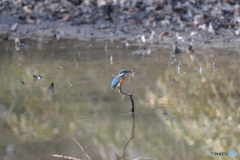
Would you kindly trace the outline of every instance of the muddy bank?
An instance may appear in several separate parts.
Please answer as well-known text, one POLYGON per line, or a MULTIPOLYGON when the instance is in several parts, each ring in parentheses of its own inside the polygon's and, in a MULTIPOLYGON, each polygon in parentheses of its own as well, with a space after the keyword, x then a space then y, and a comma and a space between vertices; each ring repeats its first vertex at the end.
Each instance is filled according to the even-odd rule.
POLYGON ((240 11, 239 2, 230 0, 222 1, 214 0, 207 2, 199 0, 185 1, 187 0, 155 1, 157 0, 147 1, 136 0, 130 2, 126 0, 108 1, 103 0, 93 1, 87 0, 83 1, 79 0, 37 0, 33 1, 21 0, 17 1, 0 1, 0 9, 1 14, 0 19, 0 33, 4 35, 2 39, 6 40, 18 38, 43 38, 47 37, 59 39, 62 38, 74 38, 87 41, 92 39, 103 40, 121 40, 130 41, 134 43, 150 43, 159 45, 172 44, 176 41, 187 45, 191 43, 199 45, 213 45, 217 47, 234 46, 240 41, 239 37, 240 31, 239 25, 240 19, 240 11))

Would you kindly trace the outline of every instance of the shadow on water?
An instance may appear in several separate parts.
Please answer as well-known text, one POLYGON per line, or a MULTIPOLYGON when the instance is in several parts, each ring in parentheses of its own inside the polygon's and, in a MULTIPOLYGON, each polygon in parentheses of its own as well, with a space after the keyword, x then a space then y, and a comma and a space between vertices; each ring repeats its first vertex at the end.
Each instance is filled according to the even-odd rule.
MULTIPOLYGON (((153 48, 150 54, 142 53, 138 47, 129 48, 119 47, 122 43, 117 42, 109 43, 107 52, 104 48, 105 43, 92 41, 88 42, 81 42, 73 40, 49 41, 43 42, 40 49, 37 42, 25 40, 29 48, 21 48, 16 52, 12 41, 1 42, 0 55, 0 138, 0 159, 20 159, 29 160, 56 159, 51 155, 56 154, 87 159, 85 153, 93 160, 101 160, 112 159, 116 158, 135 159, 145 159, 149 158, 156 159, 190 159, 209 160, 214 158, 209 155, 211 151, 220 152, 240 152, 239 143, 239 122, 240 112, 239 105, 240 85, 239 48, 227 48, 222 50, 211 48, 194 48, 194 55, 189 55, 177 44, 183 53, 174 56, 174 61, 170 58, 171 48, 153 48), (133 94, 135 105, 135 115, 129 116, 130 107, 129 100, 122 101, 121 96, 118 92, 112 93, 110 85, 112 80, 112 75, 121 69, 137 68, 135 76, 127 75, 123 90, 133 94), (129 138, 123 143, 123 137, 130 134, 129 138), (83 153, 74 139, 78 141, 84 151, 83 153), (119 148, 123 148, 121 155, 119 148)), ((222 160, 227 157, 217 157, 222 160)))

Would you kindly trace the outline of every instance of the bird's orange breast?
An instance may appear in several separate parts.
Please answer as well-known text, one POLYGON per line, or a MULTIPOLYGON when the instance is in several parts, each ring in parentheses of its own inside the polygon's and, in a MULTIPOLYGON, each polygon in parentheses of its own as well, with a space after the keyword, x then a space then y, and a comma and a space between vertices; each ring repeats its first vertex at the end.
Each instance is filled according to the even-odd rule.
POLYGON ((113 88, 113 89, 120 88, 120 86, 123 82, 124 84, 125 78, 125 76, 122 76, 120 79, 119 83, 114 87, 113 88))
POLYGON ((124 83, 125 79, 125 76, 122 76, 120 80, 120 84, 124 83))

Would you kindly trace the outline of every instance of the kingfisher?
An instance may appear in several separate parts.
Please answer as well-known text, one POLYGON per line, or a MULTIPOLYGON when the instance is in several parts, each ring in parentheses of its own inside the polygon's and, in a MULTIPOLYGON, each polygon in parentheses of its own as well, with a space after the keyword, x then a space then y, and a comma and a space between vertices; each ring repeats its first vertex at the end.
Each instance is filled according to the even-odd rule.
POLYGON ((111 85, 112 91, 117 88, 121 89, 120 88, 122 83, 124 83, 125 79, 125 76, 126 74, 134 72, 134 68, 133 70, 120 70, 117 76, 115 76, 115 77, 112 81, 111 85))

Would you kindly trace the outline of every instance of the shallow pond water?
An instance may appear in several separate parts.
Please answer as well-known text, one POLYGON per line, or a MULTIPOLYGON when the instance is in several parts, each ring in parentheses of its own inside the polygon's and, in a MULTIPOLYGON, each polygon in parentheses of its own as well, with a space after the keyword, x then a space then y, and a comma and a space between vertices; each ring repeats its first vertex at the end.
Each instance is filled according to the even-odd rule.
MULTIPOLYGON (((160 47, 156 45, 148 46, 132 44, 126 49, 125 42, 109 42, 97 41, 83 42, 75 40, 62 40, 58 41, 50 40, 25 40, 29 47, 16 49, 13 41, 1 42, 0 55, 0 145, 0 159, 7 160, 27 160, 58 159, 51 155, 74 157, 80 159, 104 160, 109 159, 164 159, 177 160, 196 159, 207 160, 216 158, 210 156, 210 152, 236 152, 240 154, 239 138, 240 134, 240 87, 240 59, 239 48, 230 48, 220 49, 209 47, 194 47, 194 54, 187 54, 187 46, 179 48, 184 52, 170 59, 171 46, 160 47), (110 85, 114 75, 121 69, 132 69, 135 68, 136 72, 128 75, 123 86, 123 91, 132 93, 135 104, 135 115, 131 114, 131 105, 127 96, 123 102, 122 97, 117 90, 112 93, 110 85), (54 92, 47 87, 54 81, 54 92), (34 80, 33 75, 40 75, 44 78, 34 80)), ((217 158, 224 159, 230 158, 225 156, 217 158)), ((240 156, 232 156, 234 160, 240 156)))

